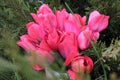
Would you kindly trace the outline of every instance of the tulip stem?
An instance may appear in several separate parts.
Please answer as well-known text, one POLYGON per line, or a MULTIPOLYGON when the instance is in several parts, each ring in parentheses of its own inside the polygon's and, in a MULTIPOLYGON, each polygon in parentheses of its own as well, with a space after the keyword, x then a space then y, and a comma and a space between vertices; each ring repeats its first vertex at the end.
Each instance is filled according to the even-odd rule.
MULTIPOLYGON (((100 60, 99 59, 101 66, 102 64, 102 68, 104 73, 104 80, 107 80, 107 76, 106 73, 103 62, 100 60)), ((91 41, 94 51, 95 49, 95 53, 96 53, 98 58, 100 58, 100 56, 95 47, 93 42, 91 41)))
POLYGON ((65 1, 65 4, 69 11, 73 14, 73 12, 67 3, 65 1))
POLYGON ((94 65, 98 63, 99 61, 103 59, 102 57, 98 59, 94 64, 94 65))

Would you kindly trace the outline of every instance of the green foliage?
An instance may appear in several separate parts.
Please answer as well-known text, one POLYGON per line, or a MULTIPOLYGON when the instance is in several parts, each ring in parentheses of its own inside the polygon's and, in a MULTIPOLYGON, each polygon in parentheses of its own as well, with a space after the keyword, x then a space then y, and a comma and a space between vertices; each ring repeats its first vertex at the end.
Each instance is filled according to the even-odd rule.
POLYGON ((120 74, 119 75, 120 69, 120 63, 119 65, 120 61, 120 40, 116 39, 117 40, 113 40, 109 47, 107 47, 106 48, 105 43, 101 42, 96 43, 98 44, 93 44, 94 47, 86 51, 83 51, 83 55, 89 55, 94 61, 94 69, 92 73, 92 77, 98 79, 96 78, 102 79, 104 78, 104 74, 103 76, 104 71, 100 69, 102 69, 102 66, 103 65, 104 68, 106 72, 106 74, 110 75, 109 73, 115 72, 118 73, 119 76, 120 74), (101 66, 101 61, 102 63, 102 64, 101 66))
POLYGON ((10 0, 1 0, 0 3, 0 7, 1 5, 0 10, 0 14, 1 12, 0 19, 0 28, 2 31, 2 28, 10 30, 12 33, 13 34, 12 37, 17 37, 20 33, 21 32, 25 32, 25 28, 24 27, 27 21, 28 20, 29 20, 28 16, 26 15, 29 14, 29 8, 27 8, 28 6, 27 5, 25 6, 26 5, 22 2, 19 2, 22 0, 14 0, 16 1, 10 0), (22 4, 24 5, 21 5, 22 4))

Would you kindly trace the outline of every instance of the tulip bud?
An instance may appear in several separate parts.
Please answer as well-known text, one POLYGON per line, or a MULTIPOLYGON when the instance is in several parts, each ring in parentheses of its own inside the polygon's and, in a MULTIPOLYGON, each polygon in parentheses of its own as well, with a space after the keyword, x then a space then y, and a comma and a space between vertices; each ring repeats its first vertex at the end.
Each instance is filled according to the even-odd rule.
POLYGON ((71 67, 74 72, 81 73, 90 73, 92 71, 93 67, 93 62, 91 58, 87 56, 80 56, 76 57, 73 61, 72 60, 71 67))

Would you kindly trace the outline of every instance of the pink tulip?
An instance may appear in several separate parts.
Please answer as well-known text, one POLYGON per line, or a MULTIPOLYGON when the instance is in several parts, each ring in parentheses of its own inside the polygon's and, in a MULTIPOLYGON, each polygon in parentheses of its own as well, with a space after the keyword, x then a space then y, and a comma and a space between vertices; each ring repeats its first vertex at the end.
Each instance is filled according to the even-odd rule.
POLYGON ((28 52, 30 53, 30 62, 35 70, 42 70, 43 68, 41 63, 40 63, 42 59, 41 60, 41 56, 43 59, 47 59, 48 62, 51 63, 53 62, 54 58, 52 54, 51 55, 51 50, 46 42, 43 40, 40 42, 35 39, 32 38, 28 35, 25 35, 21 36, 19 41, 16 43, 23 48, 28 52), (34 62, 35 60, 35 64, 34 62))
POLYGON ((64 25, 64 21, 68 18, 69 14, 65 9, 61 10, 62 11, 58 10, 56 12, 56 16, 58 25, 57 28, 62 31, 64 31, 65 30, 64 25))
POLYGON ((79 25, 81 28, 86 25, 86 16, 81 17, 81 15, 77 14, 72 14, 74 15, 77 22, 78 24, 79 22, 79 25))
POLYGON ((51 9, 49 8, 48 4, 44 4, 40 6, 37 12, 37 14, 44 14, 53 13, 51 9))
POLYGON ((91 47, 91 41, 97 42, 96 41, 99 37, 99 32, 95 32, 91 31, 88 27, 86 29, 79 34, 78 39, 79 48, 82 50, 83 50, 87 49, 91 47))
MULTIPOLYGON (((67 71, 67 72, 70 78, 70 80, 77 80, 77 73, 76 73, 70 69, 67 71)), ((78 78, 78 80, 79 80, 79 79, 78 78)))
POLYGON ((36 41, 31 42, 30 39, 31 38, 27 35, 23 35, 19 38, 21 39, 16 43, 27 51, 32 51, 36 50, 36 49, 35 45, 31 44, 35 42, 36 41))
POLYGON ((88 26, 91 30, 96 32, 100 32, 107 28, 108 24, 108 22, 109 16, 104 16, 106 15, 101 14, 97 11, 94 11, 90 13, 90 16, 88 22, 88 26))
POLYGON ((43 17, 45 17, 50 14, 53 14, 52 10, 51 10, 47 4, 44 4, 40 6, 37 12, 37 14, 31 13, 32 16, 37 23, 41 24, 41 19, 42 21, 43 17))
POLYGON ((34 39, 37 40, 41 41, 44 37, 46 34, 46 33, 43 26, 37 24, 33 22, 28 22, 30 23, 26 24, 27 29, 28 33, 29 36, 34 39))
POLYGON ((50 53, 53 51, 59 51, 60 55, 64 58, 65 58, 65 65, 70 67, 70 70, 69 68, 68 73, 71 79, 74 80, 83 80, 83 77, 81 76, 77 76, 78 73, 82 73, 82 74, 91 72, 93 68, 93 62, 90 57, 86 56, 82 56, 79 52, 78 48, 80 48, 80 50, 85 50, 91 47, 92 47, 91 41, 96 42, 99 37, 99 32, 103 31, 107 26, 109 17, 99 13, 98 11, 93 11, 90 15, 88 22, 88 25, 86 25, 86 16, 83 17, 78 14, 73 14, 69 13, 64 9, 60 11, 61 10, 57 10, 55 14, 52 11, 47 4, 43 4, 38 10, 36 14, 35 13, 31 13, 31 15, 35 21, 36 22, 30 22, 27 24, 26 25, 28 33, 28 34, 21 36, 20 39, 17 44, 30 53, 30 62, 32 66, 35 70, 43 70, 45 67, 44 61, 47 61, 48 63, 52 63, 54 59, 53 55, 50 53))
POLYGON ((81 26, 79 21, 78 21, 77 17, 72 14, 69 14, 68 19, 67 18, 64 22, 64 26, 65 32, 72 32, 77 35, 79 35, 79 34, 82 30, 81 31, 82 26, 81 26))
POLYGON ((46 51, 51 52, 52 51, 48 44, 47 43, 45 39, 43 39, 40 43, 39 48, 40 48, 46 51))
POLYGON ((58 23, 58 27, 57 28, 62 31, 68 32, 72 32, 78 36, 81 31, 84 30, 85 23, 86 21, 86 17, 84 16, 85 17, 81 17, 81 16, 77 14, 73 14, 66 12, 65 8, 64 10, 60 11, 57 11, 56 14, 57 19, 58 23))
POLYGON ((48 45, 47 48, 49 46, 52 50, 56 50, 57 49, 58 39, 59 41, 59 36, 57 30, 54 28, 44 29, 44 27, 38 25, 32 22, 27 24, 28 30, 28 35, 32 38, 37 41, 42 42, 44 41, 44 43, 45 44, 40 47, 44 46, 45 47, 44 45, 47 44, 48 45))
POLYGON ((92 59, 87 56, 76 56, 72 62, 71 63, 71 69, 68 70, 68 75, 70 76, 71 80, 84 80, 84 76, 83 78, 84 73, 90 73, 92 71, 93 67, 93 61, 91 60, 92 59))
POLYGON ((49 64, 47 63, 51 64, 54 60, 54 58, 52 54, 49 54, 51 53, 43 49, 39 48, 39 49, 31 53, 30 58, 30 62, 33 68, 38 71, 38 70, 42 70, 47 66, 44 64, 49 64))
POLYGON ((62 34, 59 42, 58 49, 60 53, 66 59, 68 57, 73 55, 78 55, 78 54, 76 54, 76 52, 78 52, 78 45, 77 45, 77 39, 76 39, 76 36, 73 33, 64 33, 62 34), (74 54, 75 53, 75 54, 74 54))
POLYGON ((73 61, 71 63, 71 68, 73 71, 79 73, 77 72, 82 73, 90 73, 92 71, 93 67, 93 62, 91 58, 87 56, 77 56, 79 57, 75 57, 73 61))
POLYGON ((33 13, 31 13, 31 15, 35 21, 35 22, 41 26, 44 26, 44 28, 57 27, 57 22, 55 14, 54 14, 47 4, 44 4, 38 9, 37 14, 33 13))
POLYGON ((58 49, 60 53, 63 57, 64 59, 65 57, 65 65, 68 66, 69 66, 70 63, 75 56, 79 55, 78 49, 78 45, 77 41, 76 37, 77 38, 75 34, 74 33, 70 33, 66 32, 68 33, 62 33, 59 41, 58 48, 58 49))
POLYGON ((50 28, 52 29, 48 30, 47 35, 46 34, 45 39, 47 43, 52 50, 57 50, 58 48, 58 44, 60 36, 59 35, 56 29, 54 28, 50 28))

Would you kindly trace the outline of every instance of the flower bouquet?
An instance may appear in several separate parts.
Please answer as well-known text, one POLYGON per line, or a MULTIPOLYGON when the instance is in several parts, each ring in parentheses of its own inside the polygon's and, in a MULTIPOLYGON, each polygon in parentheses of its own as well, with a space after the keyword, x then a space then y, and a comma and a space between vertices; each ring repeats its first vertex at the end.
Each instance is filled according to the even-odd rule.
POLYGON ((31 13, 32 18, 33 16, 34 21, 32 21, 26 24, 27 32, 27 33, 21 36, 19 41, 16 43, 20 46, 29 54, 29 60, 31 65, 36 71, 40 71, 45 70, 47 74, 47 70, 46 67, 44 63, 54 64, 55 57, 54 55, 59 54, 63 58, 64 62, 63 64, 67 67, 66 71, 71 80, 84 80, 83 74, 88 74, 92 71, 94 67, 94 63, 92 59, 87 55, 83 55, 82 52, 93 47, 93 44, 91 43, 96 43, 96 42, 100 35, 100 32, 107 28, 109 16, 102 14, 95 10, 91 12, 87 23, 86 22, 87 19, 86 16, 82 16, 78 14, 67 13, 66 9, 60 10, 56 10, 56 12, 54 13, 47 4, 42 4, 37 11, 37 13, 31 13), (58 52, 53 55, 52 53, 54 52, 58 52))

